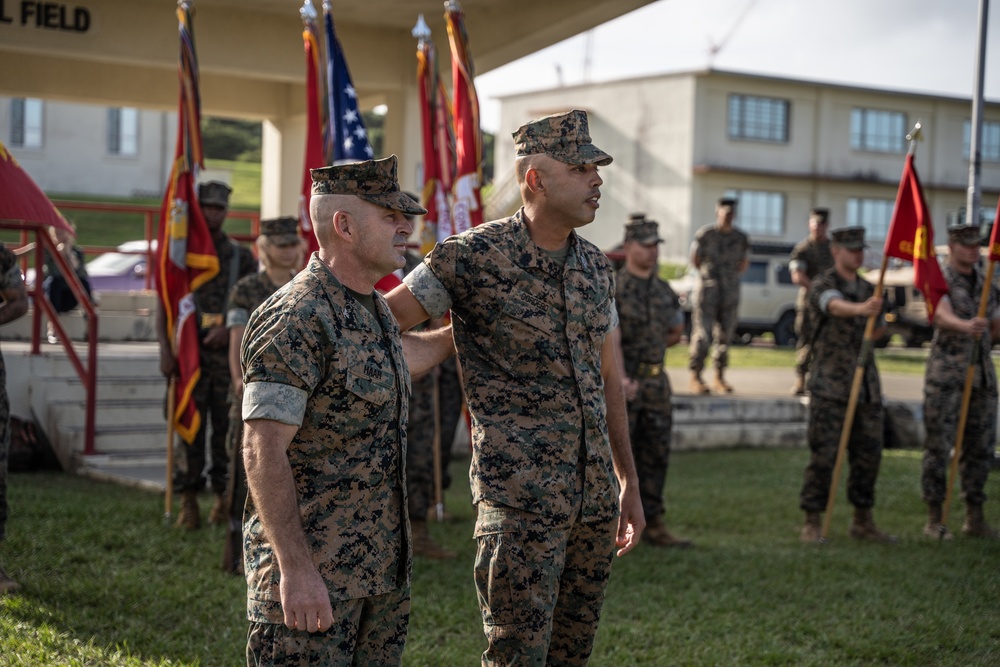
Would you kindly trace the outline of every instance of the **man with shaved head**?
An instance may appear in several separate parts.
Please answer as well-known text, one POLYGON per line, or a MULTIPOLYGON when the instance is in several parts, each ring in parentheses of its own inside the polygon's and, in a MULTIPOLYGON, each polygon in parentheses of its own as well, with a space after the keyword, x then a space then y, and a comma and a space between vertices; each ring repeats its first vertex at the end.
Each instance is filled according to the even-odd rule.
POLYGON ((308 266, 261 305, 248 319, 242 345, 244 454, 249 496, 244 517, 245 570, 248 584, 248 665, 399 664, 408 627, 411 553, 405 490, 405 442, 410 374, 426 371, 454 352, 450 329, 402 337, 395 319, 373 286, 383 275, 403 266, 406 242, 413 229, 405 214, 422 214, 426 211, 397 187, 395 155, 388 158, 314 170, 310 212, 320 250, 311 257, 308 266))
POLYGON ((524 206, 512 217, 484 224, 440 243, 387 299, 404 329, 451 310, 469 411, 473 417, 471 483, 478 514, 475 533, 479 548, 474 573, 488 647, 481 659, 484 665, 585 665, 589 660, 615 550, 621 556, 637 545, 644 521, 630 445, 624 399, 612 334, 617 326, 614 278, 606 256, 575 231, 596 219, 602 181, 597 169, 613 160, 590 141, 587 113, 576 110, 529 122, 514 133, 517 176, 524 206))

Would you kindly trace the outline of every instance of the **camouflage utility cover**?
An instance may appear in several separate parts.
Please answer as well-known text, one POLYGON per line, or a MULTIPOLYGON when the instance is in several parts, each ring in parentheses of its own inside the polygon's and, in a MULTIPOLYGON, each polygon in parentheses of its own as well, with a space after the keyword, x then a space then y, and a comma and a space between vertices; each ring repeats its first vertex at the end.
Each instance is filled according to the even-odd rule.
MULTIPOLYGON (((840 298, 853 303, 862 303, 874 295, 874 287, 859 276, 853 283, 845 280, 832 268, 815 278, 808 294, 809 316, 816 330, 812 345, 813 360, 811 365, 808 386, 811 395, 834 401, 848 402, 854 375, 864 335, 867 318, 862 316, 846 318, 836 317, 821 309, 820 304, 824 294, 831 291, 840 298)), ((858 403, 881 403, 880 382, 873 354, 869 351, 858 403)))
MULTIPOLYGON (((374 296, 379 321, 347 292, 329 269, 314 255, 307 267, 250 315, 241 356, 245 384, 244 419, 259 407, 270 418, 289 423, 302 422, 288 450, 303 528, 317 567, 333 601, 381 595, 409 583, 410 562, 408 526, 403 508, 406 501, 404 482, 405 432, 410 377, 402 355, 399 327, 381 296, 374 296)), ((273 548, 264 532, 251 496, 244 517, 244 547, 248 589, 248 620, 281 624, 280 574, 273 548)))
POLYGON ((648 245, 663 242, 658 233, 658 223, 652 220, 648 220, 643 217, 632 217, 629 222, 625 225, 625 242, 631 241, 635 241, 643 245, 648 245))
POLYGON ((473 457, 470 474, 474 502, 484 500, 566 521, 576 505, 574 497, 582 487, 582 516, 605 519, 617 515, 619 487, 613 471, 600 359, 602 342, 618 323, 613 303, 614 283, 608 260, 596 247, 573 232, 564 268, 560 266, 533 244, 520 211, 508 219, 486 223, 438 244, 423 264, 403 280, 431 317, 439 317, 452 308, 455 340, 462 366, 468 407, 473 418, 473 457))
POLYGON ((198 200, 201 205, 213 205, 228 208, 230 196, 232 192, 232 188, 224 182, 218 181, 209 181, 200 184, 198 187, 198 200))
POLYGON ((589 134, 587 113, 581 110, 574 110, 566 113, 548 116, 528 122, 513 133, 516 157, 537 154, 546 154, 555 159, 568 164, 596 164, 600 166, 607 166, 613 161, 612 157, 594 145, 589 134))
POLYGON ((268 238, 269 241, 277 245, 291 244, 299 241, 298 230, 299 221, 293 217, 281 217, 277 218, 260 220, 260 234, 268 238))
POLYGON ((749 250, 749 240, 746 234, 734 227, 727 232, 722 231, 717 225, 711 224, 699 229, 694 238, 695 253, 700 262, 699 270, 702 286, 706 283, 716 283, 727 289, 739 289, 740 278, 739 269, 749 250))
POLYGON ((387 158, 311 169, 312 195, 353 195, 372 203, 410 215, 423 215, 428 211, 406 193, 401 191, 397 179, 397 159, 394 154, 387 158))

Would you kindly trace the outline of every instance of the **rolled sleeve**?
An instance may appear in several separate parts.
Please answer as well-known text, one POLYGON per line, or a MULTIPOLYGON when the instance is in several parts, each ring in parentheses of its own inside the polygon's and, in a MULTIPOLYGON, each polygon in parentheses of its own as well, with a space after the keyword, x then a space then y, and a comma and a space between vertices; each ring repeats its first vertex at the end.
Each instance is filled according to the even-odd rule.
POLYGON ((307 392, 299 388, 277 383, 265 382, 255 382, 245 385, 242 408, 242 417, 244 421, 256 419, 267 419, 296 426, 301 426, 304 418, 308 396, 307 392))
POLYGON ((426 311, 431 318, 440 318, 452 308, 452 300, 448 291, 427 264, 421 264, 408 274, 403 281, 417 300, 426 311))
POLYGON ((829 289, 824 291, 819 295, 818 304, 822 313, 829 313, 829 306, 830 302, 836 299, 841 299, 842 301, 845 297, 841 291, 834 289, 829 289))
POLYGON ((244 308, 232 308, 227 312, 226 323, 226 328, 232 328, 236 326, 245 326, 249 319, 249 311, 244 308))

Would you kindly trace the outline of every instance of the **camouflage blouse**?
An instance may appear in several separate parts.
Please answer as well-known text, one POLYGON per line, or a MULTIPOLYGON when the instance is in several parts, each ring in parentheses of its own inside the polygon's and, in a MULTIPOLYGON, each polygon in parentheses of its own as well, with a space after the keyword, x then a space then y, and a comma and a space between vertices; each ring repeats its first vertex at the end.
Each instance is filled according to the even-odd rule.
POLYGON ((740 265, 747 256, 749 249, 749 240, 746 234, 734 227, 728 232, 722 232, 715 223, 701 228, 696 233, 694 241, 695 254, 700 262, 699 271, 701 278, 701 285, 708 286, 717 285, 725 289, 734 288, 738 289, 740 281, 740 265))
MULTIPOLYGON (((307 267, 250 315, 241 352, 245 386, 243 419, 265 418, 300 426, 288 449, 304 532, 332 600, 356 599, 383 594, 409 583, 410 562, 408 525, 405 518, 405 428, 410 378, 402 353, 399 328, 382 297, 375 295, 378 320, 348 293, 315 253, 307 267)), ((248 618, 252 621, 281 623, 280 574, 273 549, 264 531, 251 494, 244 517, 244 547, 248 587, 248 618)))
MULTIPOLYGON (((971 338, 965 334, 936 327, 926 369, 925 383, 939 386, 963 387, 966 375, 971 338)), ((948 298, 955 315, 963 319, 971 319, 977 315, 984 282, 984 275, 979 267, 973 267, 974 285, 949 265, 944 265, 943 272, 949 286, 948 298)), ((997 389, 995 371, 990 355, 992 344, 988 331, 980 340, 979 360, 973 382, 974 389, 984 389, 996 395, 997 389)), ((1000 293, 995 286, 990 289, 986 317, 992 321, 1000 316, 1000 293)))
MULTIPOLYGON (((859 276, 852 283, 845 280, 832 268, 815 278, 808 294, 809 316, 816 327, 812 345, 812 362, 808 383, 809 392, 814 396, 830 400, 848 402, 867 321, 866 317, 841 318, 829 314, 821 305, 825 300, 835 296, 854 303, 864 302, 874 295, 874 287, 859 276)), ((859 403, 881 403, 880 382, 873 354, 870 349, 865 367, 859 403)))
POLYGON ((486 223, 438 244, 421 266, 403 280, 431 317, 439 317, 452 308, 455 341, 462 366, 468 406, 473 419, 473 458, 470 473, 474 503, 484 499, 562 521, 569 520, 582 487, 582 516, 598 519, 617 517, 619 487, 613 471, 601 367, 601 344, 617 324, 614 302, 614 281, 608 260, 596 247, 573 232, 564 265, 560 265, 535 246, 523 221, 523 209, 508 219, 486 223))

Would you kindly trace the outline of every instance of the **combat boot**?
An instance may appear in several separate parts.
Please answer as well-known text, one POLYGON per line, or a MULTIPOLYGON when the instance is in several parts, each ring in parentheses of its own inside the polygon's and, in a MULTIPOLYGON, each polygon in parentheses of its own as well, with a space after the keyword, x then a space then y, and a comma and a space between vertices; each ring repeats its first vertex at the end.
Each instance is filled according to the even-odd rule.
POLYGON ((1000 534, 986 522, 983 513, 983 506, 980 504, 968 504, 965 522, 963 524, 962 531, 965 536, 990 539, 997 539, 1000 534))
POLYGON ((806 391, 805 382, 805 376, 799 375, 796 380, 795 383, 791 389, 790 394, 793 396, 801 396, 805 395, 806 391))
POLYGON ((887 544, 894 544, 899 540, 894 536, 890 535, 879 529, 874 522, 870 508, 855 508, 849 531, 850 536, 855 539, 882 543, 887 544))
POLYGON ((955 536, 941 523, 942 517, 942 508, 941 504, 928 504, 928 517, 927 522, 923 529, 923 535, 929 538, 938 539, 946 541, 952 540, 955 536))
POLYGON ((717 369, 716 371, 715 380, 713 384, 713 389, 718 393, 733 393, 733 387, 724 380, 724 369, 717 369))
POLYGON ((196 491, 186 491, 182 494, 181 507, 175 526, 175 527, 193 530, 200 528, 200 511, 196 491))
POLYGON ((800 541, 807 543, 819 543, 822 539, 822 513, 807 511, 805 520, 800 533, 800 541))
POLYGON ((650 520, 647 524, 642 534, 642 539, 652 546, 659 547, 684 549, 692 546, 692 541, 677 537, 670 532, 663 521, 661 516, 656 516, 650 520))
POLYGON ((436 543, 430 535, 427 522, 418 520, 411 520, 412 547, 414 556, 427 558, 433 560, 448 560, 456 558, 456 554, 436 543))
POLYGON ((226 525, 228 522, 228 514, 227 499, 224 494, 216 494, 213 506, 210 511, 208 522, 211 525, 226 525))
POLYGON ((18 583, 9 577, 5 571, 0 567, 0 596, 17 592, 20 587, 18 583))
POLYGON ((702 380, 700 372, 696 371, 691 371, 691 378, 689 387, 692 394, 697 395, 706 395, 710 394, 710 389, 702 380))

